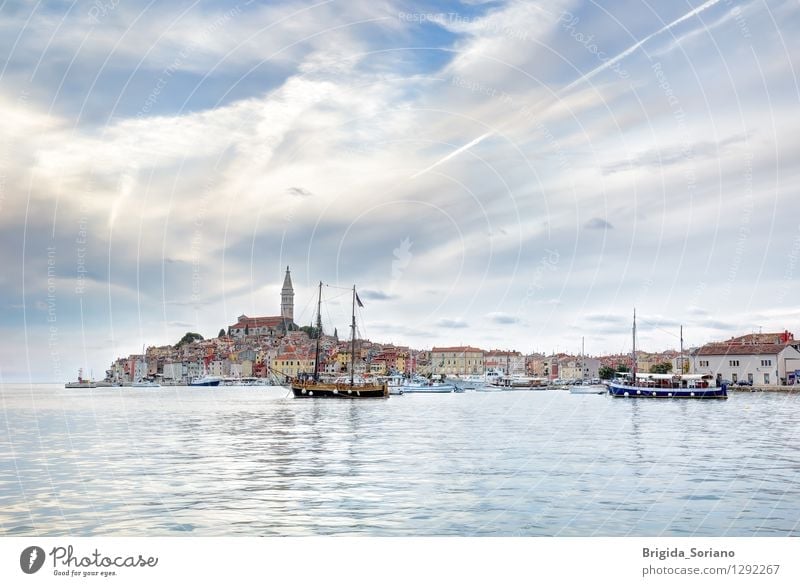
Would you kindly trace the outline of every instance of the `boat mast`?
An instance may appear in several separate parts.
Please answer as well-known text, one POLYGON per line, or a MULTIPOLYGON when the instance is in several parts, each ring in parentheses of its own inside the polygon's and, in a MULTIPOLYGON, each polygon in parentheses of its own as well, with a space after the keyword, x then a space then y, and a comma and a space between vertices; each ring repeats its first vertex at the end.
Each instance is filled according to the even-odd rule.
POLYGON ((350 385, 353 386, 354 384, 354 366, 355 344, 355 336, 356 328, 355 313, 356 293, 355 284, 353 287, 352 312, 352 322, 351 326, 352 330, 351 341, 351 376, 350 385))
POLYGON ((682 324, 680 327, 680 373, 681 377, 684 373, 684 364, 683 349, 683 345, 682 324))
POLYGON ((636 312, 634 307, 633 317, 632 340, 633 338, 632 349, 632 383, 635 387, 636 383, 636 372, 637 368, 636 353, 636 312))
POLYGON ((317 322, 316 343, 314 373, 314 381, 318 383, 319 375, 319 361, 320 341, 322 333, 321 304, 322 281, 319 282, 318 307, 317 322))

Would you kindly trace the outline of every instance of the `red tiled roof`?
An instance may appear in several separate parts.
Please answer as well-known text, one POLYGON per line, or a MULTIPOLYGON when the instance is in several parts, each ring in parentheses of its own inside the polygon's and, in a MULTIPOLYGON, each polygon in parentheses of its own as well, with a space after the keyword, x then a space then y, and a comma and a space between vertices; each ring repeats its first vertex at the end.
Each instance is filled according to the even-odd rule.
MULTIPOLYGON (((240 320, 235 324, 229 327, 233 329, 239 328, 243 329, 246 327, 252 328, 259 327, 267 327, 272 328, 280 326, 284 323, 285 319, 281 316, 268 316, 266 317, 248 317, 240 320)), ((286 321, 292 321, 287 319, 286 321)))
POLYGON ((482 352, 484 351, 481 349, 468 346, 458 346, 454 347, 433 347, 431 352, 482 352))
POLYGON ((292 360, 313 360, 314 358, 313 356, 309 356, 299 355, 292 353, 288 353, 286 354, 282 354, 273 359, 279 361, 292 360))
POLYGON ((723 343, 712 343, 705 345, 698 349, 696 355, 701 356, 751 355, 775 355, 782 351, 786 346, 785 344, 767 344, 763 343, 759 344, 723 343))
POLYGON ((786 342, 793 341, 794 337, 792 333, 787 331, 782 332, 772 333, 753 333, 731 338, 730 340, 725 341, 725 343, 736 344, 785 344, 786 342))

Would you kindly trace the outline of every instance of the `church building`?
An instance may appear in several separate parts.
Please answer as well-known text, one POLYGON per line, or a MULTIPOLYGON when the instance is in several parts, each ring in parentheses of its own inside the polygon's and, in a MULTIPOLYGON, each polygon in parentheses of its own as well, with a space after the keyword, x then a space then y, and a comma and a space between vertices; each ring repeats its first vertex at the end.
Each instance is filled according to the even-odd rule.
POLYGON ((237 323, 228 327, 228 335, 235 338, 239 338, 249 335, 262 335, 283 334, 298 327, 293 323, 294 293, 289 267, 287 266, 281 294, 281 312, 280 316, 250 317, 243 314, 237 318, 237 323))

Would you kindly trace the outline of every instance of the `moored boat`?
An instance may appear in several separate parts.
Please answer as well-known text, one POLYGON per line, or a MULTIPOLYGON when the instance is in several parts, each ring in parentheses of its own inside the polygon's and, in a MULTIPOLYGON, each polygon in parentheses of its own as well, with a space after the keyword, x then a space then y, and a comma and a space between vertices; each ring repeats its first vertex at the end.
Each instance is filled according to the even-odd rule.
POLYGON ((79 369, 78 374, 78 380, 74 382, 69 382, 65 384, 65 388, 95 388, 97 387, 96 383, 90 380, 83 378, 83 369, 79 369))
POLYGON ((192 380, 189 384, 189 386, 219 386, 221 382, 221 378, 219 377, 205 375, 192 380))
POLYGON ((727 399, 727 387, 723 384, 719 386, 713 385, 713 376, 696 374, 679 375, 644 373, 636 373, 634 383, 634 377, 629 375, 612 381, 608 384, 609 393, 615 397, 652 398, 727 399))
POLYGON ((509 376, 503 376, 494 380, 491 384, 503 390, 543 390, 548 387, 548 383, 547 379, 538 377, 531 377, 519 375, 513 375, 509 376))
MULTIPOLYGON (((727 384, 716 385, 711 374, 682 374, 638 373, 636 369, 636 314, 634 309, 632 333, 633 342, 632 351, 632 373, 618 373, 619 377, 608 383, 609 393, 614 397, 637 398, 676 398, 699 399, 727 399, 727 384)), ((681 358, 683 353, 681 332, 681 358)))
POLYGON ((436 381, 432 381, 408 380, 403 384, 402 389, 403 393, 449 393, 461 391, 456 385, 448 383, 436 381))
POLYGON ((354 285, 352 291, 352 328, 350 359, 350 379, 339 379, 329 382, 321 380, 319 364, 320 352, 320 339, 322 335, 321 303, 322 299, 322 283, 320 280, 318 301, 316 345, 313 375, 295 378, 291 383, 290 387, 295 398, 343 398, 347 399, 380 398, 385 398, 389 396, 389 384, 362 380, 357 381, 355 375, 355 346, 356 326, 355 311, 356 305, 363 307, 354 285))
POLYGON ((140 380, 132 383, 131 387, 144 388, 159 388, 162 386, 154 381, 144 380, 140 380))
POLYGON ((569 392, 572 394, 604 394, 608 393, 608 389, 605 385, 599 384, 590 384, 586 385, 574 385, 570 387, 569 392))

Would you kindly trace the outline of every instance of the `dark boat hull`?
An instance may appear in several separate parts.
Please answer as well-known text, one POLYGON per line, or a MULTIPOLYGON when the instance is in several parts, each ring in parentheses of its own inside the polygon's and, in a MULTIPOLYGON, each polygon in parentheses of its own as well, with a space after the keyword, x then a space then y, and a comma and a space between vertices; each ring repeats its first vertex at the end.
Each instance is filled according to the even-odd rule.
POLYGON ((388 385, 370 385, 356 386, 318 383, 300 384, 293 383, 291 387, 294 397, 299 398, 326 398, 349 399, 380 398, 385 398, 389 396, 388 385))
POLYGON ((639 387, 610 383, 608 385, 609 393, 614 397, 641 398, 665 398, 674 399, 678 398, 695 399, 727 399, 727 390, 725 386, 720 387, 702 388, 659 388, 639 387))

